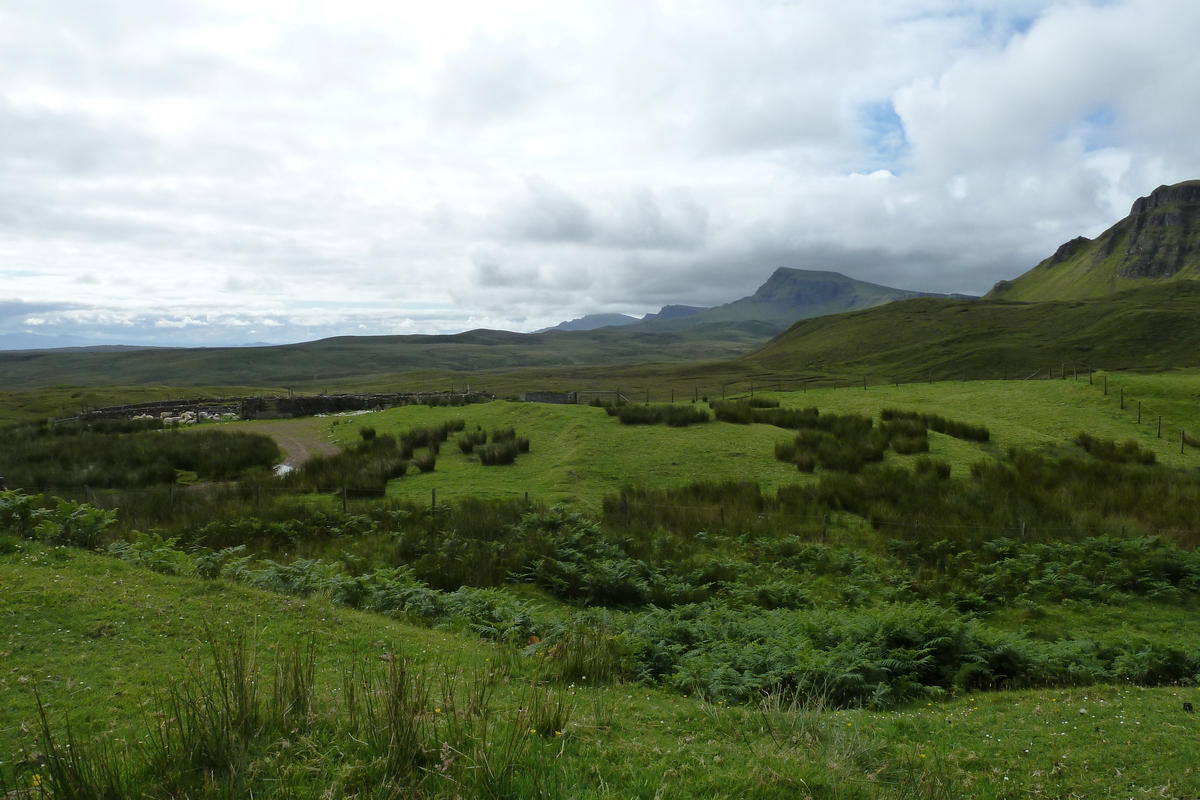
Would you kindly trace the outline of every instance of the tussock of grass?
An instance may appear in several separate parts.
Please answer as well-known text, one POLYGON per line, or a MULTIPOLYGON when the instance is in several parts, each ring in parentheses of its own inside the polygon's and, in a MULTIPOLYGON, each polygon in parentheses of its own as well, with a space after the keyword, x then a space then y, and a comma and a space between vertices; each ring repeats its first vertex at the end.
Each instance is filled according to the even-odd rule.
POLYGON ((1096 438, 1085 432, 1080 432, 1075 438, 1075 442, 1091 455, 1099 459, 1115 463, 1135 463, 1149 465, 1156 463, 1156 455, 1151 451, 1141 448, 1135 440, 1129 439, 1118 445, 1115 441, 1096 438))

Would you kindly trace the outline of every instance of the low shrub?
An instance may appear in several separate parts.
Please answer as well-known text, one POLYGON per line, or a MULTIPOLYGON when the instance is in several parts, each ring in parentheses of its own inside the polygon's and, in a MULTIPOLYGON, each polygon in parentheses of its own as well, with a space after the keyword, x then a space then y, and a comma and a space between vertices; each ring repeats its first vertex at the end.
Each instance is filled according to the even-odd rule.
POLYGON ((1094 437, 1085 432, 1081 432, 1074 438, 1074 442, 1095 458, 1115 463, 1135 463, 1145 465, 1153 465, 1156 461, 1155 452, 1141 448, 1135 439, 1128 439, 1119 445, 1113 440, 1094 437))
POLYGON ((501 465, 506 465, 514 463, 517 457, 519 449, 517 441, 503 440, 502 441, 476 447, 475 452, 482 464, 486 466, 501 465))
POLYGON ((885 421, 906 421, 919 423, 930 430, 968 441, 985 442, 990 441, 990 430, 983 426, 951 420, 940 415, 894 409, 882 409, 880 418, 885 421))
POLYGON ((629 404, 618 407, 610 407, 608 411, 609 415, 618 417, 622 424, 631 425, 666 424, 672 427, 685 427, 692 424, 707 422, 710 418, 707 410, 692 405, 656 404, 629 404))

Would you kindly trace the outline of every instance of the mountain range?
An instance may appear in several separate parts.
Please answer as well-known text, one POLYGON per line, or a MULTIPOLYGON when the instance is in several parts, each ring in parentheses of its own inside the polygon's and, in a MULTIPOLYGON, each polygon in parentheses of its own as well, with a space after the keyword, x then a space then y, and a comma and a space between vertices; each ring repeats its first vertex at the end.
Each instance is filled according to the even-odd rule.
POLYGON ((545 330, 574 331, 619 326, 635 326, 641 330, 682 330, 708 324, 752 321, 766 323, 782 330, 799 320, 873 307, 898 300, 919 297, 973 299, 969 295, 927 293, 894 288, 862 281, 834 272, 780 267, 750 296, 713 308, 673 305, 664 306, 659 313, 645 315, 642 319, 620 314, 597 314, 570 321, 545 330))

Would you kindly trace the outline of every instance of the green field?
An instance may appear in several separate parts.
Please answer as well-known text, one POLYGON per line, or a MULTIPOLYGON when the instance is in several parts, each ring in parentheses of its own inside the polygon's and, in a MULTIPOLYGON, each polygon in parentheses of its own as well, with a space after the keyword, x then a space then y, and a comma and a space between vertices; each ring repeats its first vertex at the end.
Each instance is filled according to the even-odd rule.
MULTIPOLYGON (((446 502, 470 496, 502 498, 529 495, 541 501, 577 503, 595 510, 603 497, 625 486, 676 486, 695 481, 751 480, 769 490, 807 478, 771 456, 774 443, 788 438, 788 433, 769 425, 738 426, 714 421, 685 428, 622 425, 598 407, 502 402, 458 408, 410 406, 313 423, 345 447, 359 441, 359 429, 369 426, 385 434, 457 419, 486 428, 511 427, 531 439, 531 452, 506 467, 486 467, 459 452, 452 439, 443 446, 434 473, 412 473, 390 485, 390 495, 422 501, 435 489, 446 502)), ((992 432, 992 441, 984 446, 932 433, 930 454, 963 471, 977 460, 1000 456, 1010 447, 1075 449, 1072 440, 1080 431, 1118 440, 1133 438, 1156 453, 1160 463, 1180 467, 1200 465, 1200 453, 1179 451, 1180 430, 1200 431, 1200 405, 1190 399, 1200 393, 1200 375, 1119 376, 1109 379, 1109 395, 1103 395, 1103 373, 1093 380, 981 381, 824 389, 801 392, 759 392, 757 396, 778 399, 783 407, 818 407, 822 412, 862 414, 877 417, 882 409, 932 410, 954 418, 986 425, 992 432), (1142 425, 1136 422, 1138 399, 1143 402, 1142 425), (1159 414, 1164 417, 1161 439, 1156 425, 1159 414), (1125 388, 1125 410, 1120 409, 1120 389, 1125 388)), ((258 423, 248 422, 225 426, 254 431, 258 423)))
MULTIPOLYGON (((411 468, 379 497, 257 492, 271 478, 246 474, 240 487, 153 495, 92 493, 93 503, 110 506, 126 541, 96 554, 72 545, 81 510, 44 501, 40 528, 20 521, 17 495, 0 495, 0 687, 0 788, 20 792, 39 783, 60 795, 116 777, 150 796, 277 797, 670 797, 835 798, 1196 797, 1200 792, 1192 746, 1200 724, 1182 705, 1200 701, 1200 561, 1195 550, 1200 449, 1181 445, 1182 431, 1200 432, 1200 373, 1108 374, 1072 376, 1065 379, 851 385, 798 391, 754 392, 786 409, 819 408, 823 416, 862 414, 879 430, 884 408, 932 414, 989 429, 982 444, 929 431, 927 454, 884 456, 853 474, 820 466, 810 474, 774 457, 775 446, 798 433, 766 424, 624 425, 600 408, 498 401, 456 408, 417 406, 307 420, 289 430, 356 449, 368 427, 380 438, 461 418, 467 430, 513 428, 531 444, 512 466, 486 466, 460 452, 451 433, 430 473, 411 468), (233 685, 258 696, 254 726, 219 752, 187 750, 193 772, 163 770, 153 731, 172 729, 171 697, 211 685, 215 656, 239 640, 257 654, 257 666, 233 685), (1080 432, 1154 453, 1155 466, 1101 462, 1074 442, 1080 432), (119 523, 125 504, 144 509, 170 496, 180 511, 137 536, 119 523), (359 712, 354 697, 394 698, 397 658, 413 683, 389 720, 359 712), (610 510, 617 496, 670 507, 625 520, 610 510), (60 749, 70 726, 77 763, 52 748, 38 718, 35 689, 60 749), (1011 500, 1013 519, 975 516, 972 503, 1004 509, 1011 500), (398 718, 406 721, 408 761, 396 762, 398 718), (949 478, 921 473, 930 463, 949 465, 949 478), (112 773, 90 772, 79 763, 116 765, 112 773), (694 492, 697 481, 727 486, 694 492)), ((253 432, 273 423, 235 422, 220 428, 253 432)))

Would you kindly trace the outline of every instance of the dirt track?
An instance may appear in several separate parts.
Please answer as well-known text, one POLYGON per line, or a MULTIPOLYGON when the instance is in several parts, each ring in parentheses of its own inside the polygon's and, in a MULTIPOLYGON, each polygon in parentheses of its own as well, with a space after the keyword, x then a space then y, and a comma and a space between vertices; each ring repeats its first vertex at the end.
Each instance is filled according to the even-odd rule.
POLYGON ((254 432, 270 435, 285 453, 283 464, 294 468, 315 455, 331 455, 340 452, 340 448, 328 438, 327 428, 329 424, 328 419, 314 418, 302 418, 300 419, 261 421, 253 424, 254 432))

